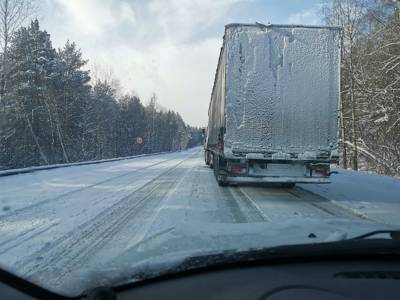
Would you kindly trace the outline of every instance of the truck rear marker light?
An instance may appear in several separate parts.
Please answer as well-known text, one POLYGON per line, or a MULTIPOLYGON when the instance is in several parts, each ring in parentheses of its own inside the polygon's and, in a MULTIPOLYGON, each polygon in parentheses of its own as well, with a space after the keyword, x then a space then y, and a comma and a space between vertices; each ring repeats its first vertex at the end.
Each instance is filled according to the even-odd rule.
POLYGON ((237 175, 246 173, 246 167, 236 166, 232 167, 230 167, 228 168, 228 172, 233 174, 237 174, 237 175))

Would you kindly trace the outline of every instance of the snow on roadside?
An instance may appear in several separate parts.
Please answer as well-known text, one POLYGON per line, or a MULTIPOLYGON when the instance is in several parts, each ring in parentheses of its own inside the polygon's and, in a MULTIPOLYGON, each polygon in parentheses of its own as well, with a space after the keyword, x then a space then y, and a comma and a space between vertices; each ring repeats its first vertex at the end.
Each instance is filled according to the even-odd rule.
POLYGON ((400 179, 395 177, 386 176, 368 172, 348 170, 337 168, 338 173, 331 176, 332 183, 324 185, 311 184, 307 185, 298 185, 304 189, 320 195, 343 207, 347 207, 351 210, 374 220, 388 224, 400 225, 398 214, 400 211, 400 179))
POLYGON ((123 160, 107 162, 97 164, 83 165, 65 168, 59 168, 9 176, 0 177, 0 216, 9 214, 16 210, 32 205, 49 198, 54 198, 69 192, 87 187, 96 183, 134 171, 150 165, 159 163, 168 159, 173 159, 187 154, 180 152, 160 155, 148 156, 123 160))
POLYGON ((11 169, 1 170, 0 173, 0 177, 3 176, 17 175, 19 174, 30 173, 36 171, 49 170, 59 168, 63 168, 67 167, 87 165, 104 163, 107 162, 111 162, 143 157, 170 153, 168 152, 159 152, 161 153, 144 154, 132 156, 124 157, 119 157, 115 158, 98 160, 78 162, 70 163, 56 164, 37 166, 28 167, 24 168, 11 169))

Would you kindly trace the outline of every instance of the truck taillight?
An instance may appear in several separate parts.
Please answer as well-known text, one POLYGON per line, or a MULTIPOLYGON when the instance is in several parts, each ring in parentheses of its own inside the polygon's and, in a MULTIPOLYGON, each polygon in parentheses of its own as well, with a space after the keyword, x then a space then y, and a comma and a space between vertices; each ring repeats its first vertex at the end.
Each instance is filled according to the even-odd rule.
POLYGON ((315 174, 320 176, 327 177, 330 175, 330 168, 328 164, 328 166, 322 165, 324 166, 314 166, 312 169, 315 174))
POLYGON ((244 174, 246 173, 246 167, 244 166, 229 166, 231 167, 227 167, 229 168, 227 169, 229 173, 237 175, 244 174))

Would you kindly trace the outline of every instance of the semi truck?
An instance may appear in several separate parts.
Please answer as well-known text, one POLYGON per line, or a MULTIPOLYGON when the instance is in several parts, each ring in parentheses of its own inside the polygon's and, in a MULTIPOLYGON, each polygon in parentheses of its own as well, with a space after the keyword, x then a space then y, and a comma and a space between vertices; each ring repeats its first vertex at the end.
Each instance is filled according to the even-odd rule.
POLYGON ((297 183, 330 183, 330 165, 339 161, 338 141, 338 118, 340 87, 341 27, 282 25, 257 24, 230 24, 226 26, 214 81, 208 113, 208 126, 205 131, 204 155, 206 164, 213 168, 218 185, 225 185, 229 183, 257 183, 268 182, 279 183, 287 187, 292 187, 297 183))

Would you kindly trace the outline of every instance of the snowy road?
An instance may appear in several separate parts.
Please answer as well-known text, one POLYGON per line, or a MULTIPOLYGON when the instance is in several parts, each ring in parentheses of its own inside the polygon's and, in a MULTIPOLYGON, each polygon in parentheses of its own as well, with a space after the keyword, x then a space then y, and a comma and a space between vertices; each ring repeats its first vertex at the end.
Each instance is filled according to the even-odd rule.
POLYGON ((391 225, 399 225, 400 221, 394 213, 392 218, 386 211, 400 212, 399 192, 400 180, 392 178, 340 170, 330 185, 303 185, 290 190, 277 187, 232 186, 223 188, 218 186, 210 169, 204 165, 201 148, 195 148, 188 151, 144 157, 120 161, 42 171, 0 178, 0 266, 15 271, 25 277, 58 285, 66 278, 76 276, 75 270, 97 264, 105 257, 124 255, 125 251, 162 235, 166 235, 179 224, 202 224, 277 223, 283 220, 324 219, 366 220, 391 225))

